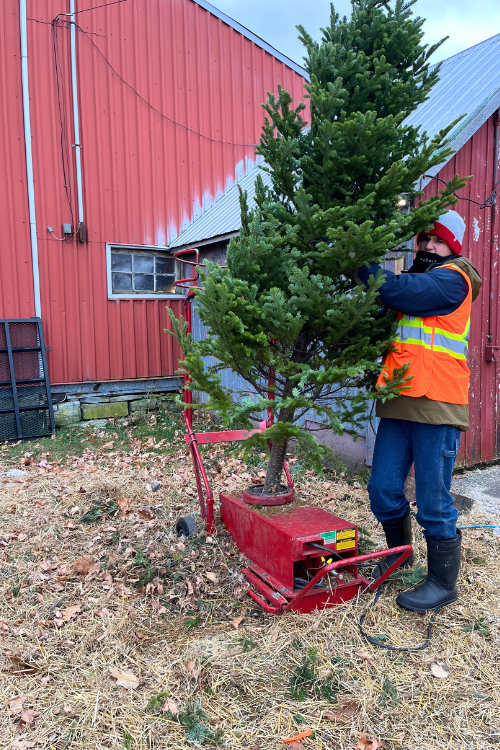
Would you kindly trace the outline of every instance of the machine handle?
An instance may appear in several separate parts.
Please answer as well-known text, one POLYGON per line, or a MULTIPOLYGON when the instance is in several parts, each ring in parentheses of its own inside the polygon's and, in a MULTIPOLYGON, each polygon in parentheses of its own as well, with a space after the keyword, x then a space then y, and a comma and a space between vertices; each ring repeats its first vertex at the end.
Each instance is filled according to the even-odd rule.
POLYGON ((324 576, 337 569, 388 556, 394 554, 400 555, 390 567, 377 579, 371 583, 368 582, 362 593, 368 590, 372 591, 379 587, 392 573, 396 569, 412 554, 413 550, 411 545, 400 546, 340 560, 328 564, 319 570, 314 577, 310 579, 303 589, 300 590, 286 606, 282 607, 281 611, 284 612, 291 610, 324 576))
POLYGON ((198 273, 196 272, 196 268, 199 264, 199 250, 195 248, 190 248, 175 252, 172 257, 180 263, 187 265, 192 266, 194 275, 189 278, 185 278, 174 281, 174 286, 185 288, 190 290, 194 284, 198 279, 198 273), (179 256, 183 256, 194 252, 195 256, 195 261, 189 261, 179 256))

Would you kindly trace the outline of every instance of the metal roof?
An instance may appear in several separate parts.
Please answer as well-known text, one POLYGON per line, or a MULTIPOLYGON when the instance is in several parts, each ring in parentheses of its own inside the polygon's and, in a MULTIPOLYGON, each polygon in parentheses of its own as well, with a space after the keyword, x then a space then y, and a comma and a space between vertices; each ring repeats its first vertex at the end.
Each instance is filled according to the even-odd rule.
POLYGON ((194 245, 218 237, 236 234, 241 228, 239 193, 238 186, 247 193, 249 207, 253 208, 255 204, 256 180, 259 173, 265 185, 271 187, 271 177, 268 172, 264 171, 258 165, 249 172, 208 210, 176 239, 169 247, 178 248, 194 245))
POLYGON ((255 44, 260 47, 308 80, 309 76, 305 69, 285 55, 281 53, 264 40, 205 0, 192 0, 240 33, 255 44))
MULTIPOLYGON (((450 135, 451 146, 456 153, 500 106, 500 33, 443 61, 441 65, 440 78, 432 90, 429 99, 418 107, 404 122, 426 130, 431 138, 457 118, 464 115, 450 135)), ((234 186, 175 240, 171 247, 179 248, 207 242, 213 238, 236 234, 241 226, 238 188, 234 186)), ((270 184, 270 176, 256 165, 239 183, 243 190, 247 190, 250 206, 255 194, 255 182, 257 175, 261 174, 266 184, 270 184)), ((429 171, 428 175, 436 175, 449 159, 429 171)), ((429 180, 422 180, 422 188, 429 180)), ((208 6, 203 0, 194 0, 208 6)))
MULTIPOLYGON (((459 150, 482 125, 500 106, 500 33, 447 59, 442 62, 439 81, 433 88, 429 99, 418 107, 404 122, 420 127, 432 137, 459 117, 464 116, 450 133, 451 145, 455 152, 459 150)), ((436 175, 448 160, 428 171, 432 175, 436 175)))

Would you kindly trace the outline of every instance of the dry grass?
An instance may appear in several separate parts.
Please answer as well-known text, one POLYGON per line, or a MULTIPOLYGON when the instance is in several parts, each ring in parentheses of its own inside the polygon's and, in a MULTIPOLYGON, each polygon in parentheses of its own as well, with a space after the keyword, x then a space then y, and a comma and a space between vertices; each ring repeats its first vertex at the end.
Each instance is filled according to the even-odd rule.
MULTIPOLYGON (((93 749, 189 748, 196 742, 246 750, 284 748, 283 739, 310 727, 315 733, 303 745, 311 750, 355 749, 361 734, 381 739, 385 749, 409 750, 495 748, 500 744, 499 708, 500 614, 499 539, 489 532, 466 532, 460 581, 461 599, 438 614, 430 647, 422 652, 394 654, 365 643, 356 624, 373 596, 315 614, 272 617, 254 609, 242 586, 241 557, 223 528, 212 541, 202 533, 182 546, 173 529, 178 515, 197 510, 190 461, 184 449, 161 455, 149 441, 122 455, 98 446, 78 460, 25 468, 29 475, 16 481, 0 476, 0 594, 1 748, 93 749), (118 686, 109 668, 131 672, 140 681, 136 688, 118 686), (430 672, 433 661, 447 665, 450 677, 438 679, 430 672), (348 703, 352 716, 341 717, 326 713, 348 703), (147 488, 155 478, 162 482, 161 490, 152 494, 147 488), (20 695, 24 714, 10 701, 20 695), (237 630, 231 622, 244 617, 237 630)), ((298 471, 299 496, 369 529, 373 542, 382 546, 382 536, 369 512, 366 490, 329 475, 319 477, 298 471)), ((385 634, 395 646, 419 645, 425 638, 428 616, 404 612, 393 604, 402 582, 389 584, 365 624, 371 635, 385 634)), ((216 489, 235 491, 263 466, 246 466, 217 447, 205 449, 216 489)), ((461 523, 492 522, 474 509, 461 523)), ((416 528, 417 560, 424 555, 424 545, 416 528)), ((3 471, 9 467, 9 451, 2 456, 3 471)))

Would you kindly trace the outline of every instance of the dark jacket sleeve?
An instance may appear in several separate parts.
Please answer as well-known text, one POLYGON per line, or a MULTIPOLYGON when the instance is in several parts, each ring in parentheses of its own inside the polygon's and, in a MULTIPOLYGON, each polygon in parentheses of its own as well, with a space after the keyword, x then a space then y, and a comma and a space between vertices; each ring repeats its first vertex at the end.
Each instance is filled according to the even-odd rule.
MULTIPOLYGON (((417 273, 397 275, 390 271, 382 269, 385 277, 385 282, 379 289, 379 295, 383 304, 390 309, 409 315, 424 317, 438 315, 446 315, 453 312, 460 306, 467 296, 468 288, 467 282, 459 272, 449 268, 438 267, 425 273, 417 273)), ((359 279, 367 286, 370 275, 375 276, 381 268, 378 264, 373 264, 369 267, 363 266, 357 273, 359 279)))

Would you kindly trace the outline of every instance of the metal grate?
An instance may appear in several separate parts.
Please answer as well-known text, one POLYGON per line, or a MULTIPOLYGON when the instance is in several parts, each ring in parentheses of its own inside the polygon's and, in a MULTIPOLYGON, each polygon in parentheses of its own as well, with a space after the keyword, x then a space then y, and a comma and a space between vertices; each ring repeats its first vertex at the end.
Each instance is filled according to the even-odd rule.
POLYGON ((39 437, 53 433, 55 428, 46 360, 45 347, 41 319, 34 318, 27 320, 0 320, 0 440, 10 440, 39 437))

